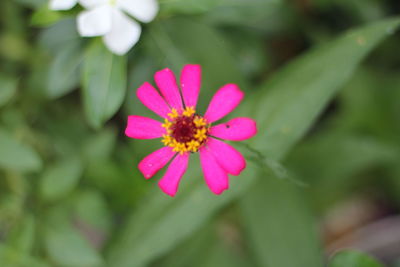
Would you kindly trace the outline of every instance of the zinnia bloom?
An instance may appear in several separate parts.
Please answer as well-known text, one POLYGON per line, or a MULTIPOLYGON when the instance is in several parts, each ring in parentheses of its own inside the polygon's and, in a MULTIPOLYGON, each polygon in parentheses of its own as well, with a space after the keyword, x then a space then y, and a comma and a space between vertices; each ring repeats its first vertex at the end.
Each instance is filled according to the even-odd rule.
POLYGON ((103 36, 103 40, 106 46, 115 54, 122 55, 129 51, 137 42, 141 34, 141 26, 127 15, 128 14, 140 21, 146 23, 152 21, 158 12, 158 4, 156 0, 50 0, 50 9, 55 10, 66 10, 71 8, 79 2, 86 10, 80 13, 77 20, 79 34, 84 37, 103 36))
POLYGON ((168 69, 161 70, 155 74, 155 81, 159 89, 160 93, 149 83, 144 83, 137 91, 137 96, 145 106, 164 119, 164 122, 145 117, 133 115, 128 117, 128 122, 125 134, 129 137, 137 139, 148 139, 161 138, 164 147, 150 154, 139 163, 139 169, 147 180, 154 175, 169 162, 171 162, 166 172, 159 182, 160 188, 167 194, 171 196, 176 195, 180 180, 187 169, 190 153, 199 152, 201 164, 206 183, 213 193, 220 194, 229 187, 228 174, 238 176, 246 166, 246 162, 241 153, 231 146, 220 140, 241 141, 250 138, 256 134, 257 130, 255 121, 248 118, 234 118, 228 122, 212 126, 213 123, 221 119, 233 110, 241 101, 244 95, 236 84, 228 84, 219 89, 213 97, 204 116, 199 115, 195 110, 200 90, 201 78, 201 67, 197 65, 186 65, 182 71, 180 82, 181 90, 179 89, 172 71, 168 69))

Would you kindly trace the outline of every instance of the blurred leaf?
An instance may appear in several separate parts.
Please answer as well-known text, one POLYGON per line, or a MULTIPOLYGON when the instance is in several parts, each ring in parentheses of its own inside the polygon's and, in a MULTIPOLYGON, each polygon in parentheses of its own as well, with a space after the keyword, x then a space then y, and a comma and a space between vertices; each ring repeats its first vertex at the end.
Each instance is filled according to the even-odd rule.
POLYGON ((208 11, 205 15, 206 20, 210 21, 213 23, 225 25, 236 25, 249 27, 264 32, 278 32, 282 29, 282 25, 287 22, 288 10, 285 1, 279 0, 218 0, 220 3, 208 11))
POLYGON ((75 204, 75 214, 79 219, 93 227, 97 230, 103 231, 103 235, 109 231, 111 227, 111 220, 112 218, 107 206, 106 202, 102 195, 98 192, 93 190, 94 191, 85 191, 81 192, 74 198, 75 204))
POLYGON ((373 138, 351 133, 339 133, 333 129, 329 128, 325 132, 320 133, 318 137, 310 139, 296 147, 287 160, 289 168, 308 183, 312 185, 311 192, 315 194, 314 198, 318 199, 315 204, 320 208, 324 208, 328 206, 339 197, 345 195, 357 185, 365 177, 354 177, 365 169, 369 169, 393 162, 399 157, 395 147, 381 142, 373 138))
POLYGON ((277 8, 283 2, 280 0, 165 0, 160 1, 161 7, 161 12, 169 14, 191 14, 189 15, 204 13, 207 19, 218 22, 239 23, 253 26, 257 26, 262 29, 266 27, 265 23, 265 19, 277 14, 277 8))
POLYGON ((216 240, 215 235, 214 227, 211 227, 211 225, 207 225, 192 235, 192 237, 181 244, 173 251, 163 259, 159 262, 155 262, 154 266, 173 267, 185 267, 189 265, 193 265, 191 267, 200 266, 204 263, 204 260, 214 247, 209 244, 214 244, 216 240))
MULTIPOLYGON (((173 69, 178 78, 183 65, 189 63, 202 65, 202 89, 201 96, 208 96, 214 93, 220 87, 228 83, 238 83, 245 91, 248 89, 236 63, 232 56, 227 40, 220 34, 211 27, 199 21, 191 19, 176 18, 163 21, 163 23, 156 24, 150 31, 152 40, 150 44, 153 46, 151 52, 154 55, 159 54, 158 58, 165 58, 163 67, 169 67, 173 69)), ((205 110, 207 101, 199 101, 198 111, 205 110)))
MULTIPOLYGON (((133 63, 129 71, 128 76, 128 88, 127 95, 125 98, 124 109, 124 113, 125 117, 132 114, 138 114, 149 117, 156 118, 154 113, 145 107, 139 100, 136 95, 137 88, 145 81, 153 81, 154 71, 160 67, 156 63, 156 57, 152 57, 142 56, 142 53, 137 53, 133 60, 132 59, 133 63)), ((142 41, 146 43, 146 40, 142 41)))
POLYGON ((57 98, 62 96, 70 92, 78 86, 80 79, 80 68, 83 61, 81 49, 79 43, 67 43, 56 54, 50 65, 50 70, 48 75, 47 92, 50 98, 57 98))
POLYGON ((19 3, 27 6, 33 8, 38 8, 42 6, 48 2, 47 0, 14 0, 19 3))
POLYGON ((22 143, 4 130, 0 129, 0 168, 10 169, 21 172, 35 171, 41 168, 42 164, 41 160, 36 152, 30 147, 22 143))
POLYGON ((241 202, 242 214, 245 228, 248 232, 253 250, 258 257, 260 266, 300 267, 307 266, 323 266, 320 245, 317 239, 317 228, 302 194, 293 184, 269 176, 267 179, 260 179, 250 190, 249 194, 245 195, 241 202), (287 256, 290 251, 290 257, 287 256))
POLYGON ((329 264, 329 267, 384 267, 384 265, 380 263, 373 258, 369 256, 366 254, 356 251, 343 251, 336 253, 331 260, 329 264))
POLYGON ((40 181, 40 191, 41 197, 45 200, 49 201, 53 201, 62 198, 73 190, 76 186, 82 173, 83 167, 80 159, 75 157, 71 157, 63 160, 48 168, 44 173, 40 181))
POLYGON ((168 14, 185 14, 190 15, 199 14, 203 14, 206 21, 213 24, 246 26, 264 32, 278 32, 286 22, 285 19, 287 15, 288 11, 284 1, 280 0, 165 0, 161 2, 161 12, 168 14))
POLYGON ((162 9, 160 9, 164 12, 172 13, 176 13, 193 14, 199 13, 206 12, 210 9, 216 6, 220 0, 172 0, 174 1, 168 0, 161 0, 160 2, 162 9))
POLYGON ((349 32, 340 38, 306 54, 290 64, 265 83, 257 94, 252 95, 250 100, 252 104, 246 106, 251 108, 255 115, 254 119, 258 122, 259 134, 249 142, 264 154, 278 158, 285 154, 304 134, 332 97, 350 77, 360 62, 377 44, 390 35, 399 24, 398 18, 379 21, 349 32))
POLYGON ((29 45, 23 37, 21 36, 15 33, 15 32, 10 31, 8 32, 2 32, 1 36, 0 37, 0 55, 6 60, 14 61, 23 62, 31 49, 29 45))
POLYGON ((195 267, 208 267, 221 266, 238 267, 257 266, 245 251, 239 231, 238 226, 227 220, 219 220, 211 225, 207 225, 198 231, 188 240, 179 245, 177 248, 164 259, 155 262, 150 266, 173 267, 184 267, 188 266, 195 267))
MULTIPOLYGON (((292 145, 302 137, 319 113, 338 89, 346 82, 362 58, 399 24, 399 19, 378 22, 346 34, 341 38, 322 47, 304 56, 287 67, 264 85, 258 94, 253 95, 253 109, 256 114, 255 118, 258 123, 259 133, 250 143, 264 154, 278 159, 285 155, 292 145)), ((298 193, 290 188, 291 185, 276 181, 262 181, 250 191, 247 204, 245 199, 244 219, 248 221, 250 240, 261 263, 266 266, 321 266, 322 264, 317 247, 316 230, 306 226, 311 224, 311 220, 307 215, 309 209, 305 206, 298 206, 298 193), (295 252, 300 254, 292 258, 286 256, 295 252), (260 217, 261 213, 272 218, 260 217), (290 221, 291 213, 296 215, 290 221), (288 244, 279 243, 289 240, 288 244)))
MULTIPOLYGON (((377 44, 390 34, 399 23, 399 19, 391 19, 374 23, 346 34, 342 37, 320 48, 308 53, 285 68, 272 80, 265 85, 260 93, 255 95, 241 107, 251 107, 256 114, 255 118, 258 122, 259 135, 250 142, 261 151, 277 160, 281 159, 289 150, 304 134, 332 96, 347 80, 360 62, 377 44), (360 45, 360 37, 363 40, 360 45)), ((163 196, 158 192, 137 209, 121 233, 121 237, 110 250, 109 264, 116 267, 129 266, 144 266, 152 260, 170 250, 200 227, 205 222, 219 209, 229 203, 244 192, 256 179, 258 167, 249 162, 248 167, 241 177, 246 179, 231 179, 231 188, 221 196, 215 197, 206 189, 204 184, 197 186, 191 185, 190 189, 181 187, 179 194, 173 199, 163 196)), ((191 168, 185 177, 202 181, 200 177, 200 170, 191 168)), ((249 112, 234 112, 241 115, 249 115, 249 112)), ((285 258, 293 252, 287 251, 285 258)))
POLYGON ((35 240, 35 220, 33 216, 28 214, 29 215, 25 215, 20 224, 12 230, 8 239, 7 242, 8 245, 21 253, 25 253, 27 254, 31 253, 35 240))
POLYGON ((31 25, 34 26, 47 26, 58 21, 62 17, 60 13, 49 9, 48 5, 44 5, 43 7, 34 12, 31 18, 31 25))
POLYGON ((164 195, 155 187, 150 198, 143 201, 132 216, 123 230, 120 237, 113 246, 109 254, 108 263, 112 266, 118 267, 123 266, 145 266, 150 262, 163 254, 173 248, 199 228, 220 208, 230 203, 233 199, 242 194, 255 178, 254 172, 257 168, 253 163, 249 162, 248 167, 243 174, 246 179, 241 180, 231 179, 231 188, 222 195, 218 196, 213 195, 204 183, 199 166, 197 156, 195 163, 192 159, 189 169, 181 183, 179 193, 172 199, 168 196, 164 195))
POLYGON ((272 57, 272 53, 267 49, 265 49, 265 43, 264 41, 265 35, 259 33, 255 31, 250 31, 246 28, 241 29, 238 27, 234 27, 230 31, 226 30, 223 32, 227 43, 232 47, 232 52, 235 56, 234 58, 241 72, 245 75, 248 80, 252 80, 256 79, 262 75, 266 70, 271 69, 272 57))
POLYGON ((83 150, 83 154, 85 158, 85 160, 89 162, 97 165, 101 161, 107 160, 110 156, 114 149, 116 144, 116 138, 117 138, 115 129, 106 128, 102 130, 102 131, 95 135, 90 135, 84 146, 83 150))
POLYGON ((76 26, 76 22, 75 18, 67 18, 62 20, 61 20, 56 23, 50 27, 42 31, 40 35, 39 41, 41 45, 46 49, 56 53, 63 49, 68 43, 73 43, 80 42, 80 37, 78 34, 76 26))
POLYGON ((93 41, 86 52, 83 73, 83 97, 86 116, 91 126, 97 129, 99 128, 116 113, 122 104, 125 95, 127 78, 126 77, 126 59, 123 57, 114 55, 105 47, 100 39, 98 39, 93 41))
POLYGON ((20 251, 16 250, 13 248, 0 244, 0 262, 1 266, 8 267, 23 267, 27 266, 32 267, 47 267, 51 266, 47 264, 38 259, 33 258, 33 257, 28 254, 22 253, 20 251))
POLYGON ((361 131, 366 133, 388 141, 397 142, 400 131, 400 124, 394 122, 398 119, 400 109, 398 104, 400 83, 399 76, 394 73, 385 69, 379 70, 372 68, 361 68, 343 91, 340 97, 341 105, 340 113, 335 121, 335 126, 343 130, 361 131))
MULTIPOLYGON (((32 59, 30 63, 30 72, 27 77, 25 87, 26 85, 26 91, 24 92, 24 96, 29 98, 32 101, 45 98, 47 85, 47 80, 49 69, 48 59, 47 54, 40 50, 36 50, 38 51, 32 59)), ((34 105, 29 107, 30 109, 35 108, 35 110, 39 111, 41 107, 40 105, 34 105)))
POLYGON ((102 265, 102 260, 100 256, 80 234, 67 222, 63 221, 59 221, 56 225, 50 225, 45 228, 45 244, 47 252, 50 258, 60 266, 71 267, 93 267, 102 265))
POLYGON ((13 96, 15 95, 17 88, 17 79, 14 78, 1 75, 0 76, 0 107, 8 103, 13 96))
MULTIPOLYGON (((197 266, 202 267, 216 267, 214 266, 223 267, 223 266, 230 267, 241 267, 256 266, 248 259, 246 260, 242 259, 243 255, 237 251, 235 251, 231 248, 228 248, 226 244, 224 244, 221 240, 217 240, 217 241, 210 244, 211 246, 210 251, 201 259, 205 261, 197 266)), ((197 263, 199 259, 192 261, 197 263)))

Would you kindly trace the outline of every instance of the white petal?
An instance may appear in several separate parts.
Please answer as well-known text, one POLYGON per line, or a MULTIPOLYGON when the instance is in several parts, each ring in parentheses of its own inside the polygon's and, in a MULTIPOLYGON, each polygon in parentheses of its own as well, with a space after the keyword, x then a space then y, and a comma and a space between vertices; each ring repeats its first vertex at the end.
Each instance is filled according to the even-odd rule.
POLYGON ((141 32, 141 28, 139 24, 131 19, 120 11, 114 8, 112 15, 112 28, 110 32, 103 37, 104 41, 107 47, 115 54, 122 55, 126 53, 136 44, 139 39, 141 32))
POLYGON ((122 9, 128 13, 132 16, 141 21, 146 23, 152 21, 157 14, 159 9, 159 8, 157 0, 117 0, 117 6, 122 9))
POLYGON ((109 0, 79 0, 79 3, 84 7, 87 9, 92 9, 99 6, 109 3, 109 0))
POLYGON ((79 14, 78 19, 78 30, 81 36, 87 37, 98 36, 103 35, 111 31, 112 23, 112 8, 106 4, 102 6, 98 7, 88 11, 84 11, 79 14))
POLYGON ((70 9, 76 5, 77 4, 77 0, 50 0, 49 8, 52 10, 66 10, 70 9))

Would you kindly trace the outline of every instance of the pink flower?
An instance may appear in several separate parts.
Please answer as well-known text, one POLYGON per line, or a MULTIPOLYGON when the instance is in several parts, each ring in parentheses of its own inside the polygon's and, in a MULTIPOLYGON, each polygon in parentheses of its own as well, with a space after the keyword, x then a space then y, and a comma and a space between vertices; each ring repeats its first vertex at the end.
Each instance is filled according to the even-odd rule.
POLYGON ((246 166, 246 162, 241 153, 231 146, 219 140, 241 141, 251 138, 257 133, 256 122, 249 118, 236 118, 224 123, 213 126, 211 124, 219 120, 235 109, 245 94, 234 84, 228 84, 219 89, 212 99, 204 116, 197 114, 195 110, 200 90, 201 78, 201 67, 197 65, 186 65, 182 71, 180 83, 181 91, 177 84, 173 72, 168 68, 155 73, 155 82, 159 88, 160 93, 149 83, 145 83, 137 90, 137 96, 145 106, 164 119, 164 123, 145 117, 132 115, 128 117, 128 123, 125 133, 128 137, 139 139, 147 139, 162 138, 163 147, 144 158, 139 164, 139 169, 146 179, 150 178, 171 161, 167 171, 159 182, 160 187, 167 195, 174 196, 177 192, 180 180, 187 169, 190 153, 199 152, 201 164, 206 182, 211 191, 216 194, 220 194, 229 187, 228 173, 237 177, 246 166))

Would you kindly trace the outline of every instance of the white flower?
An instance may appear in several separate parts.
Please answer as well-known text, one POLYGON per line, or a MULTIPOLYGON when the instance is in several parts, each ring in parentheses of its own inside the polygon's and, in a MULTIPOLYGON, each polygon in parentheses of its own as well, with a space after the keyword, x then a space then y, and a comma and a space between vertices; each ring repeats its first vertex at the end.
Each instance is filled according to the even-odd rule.
POLYGON ((146 23, 152 21, 158 12, 158 5, 157 0, 50 0, 50 9, 55 10, 66 10, 71 8, 79 2, 86 10, 79 14, 77 20, 79 34, 84 37, 103 36, 103 40, 106 46, 115 54, 122 55, 129 51, 138 41, 141 33, 141 26, 135 21, 125 14, 125 12, 140 21, 146 23))

